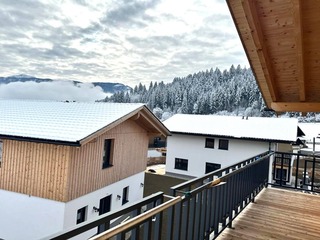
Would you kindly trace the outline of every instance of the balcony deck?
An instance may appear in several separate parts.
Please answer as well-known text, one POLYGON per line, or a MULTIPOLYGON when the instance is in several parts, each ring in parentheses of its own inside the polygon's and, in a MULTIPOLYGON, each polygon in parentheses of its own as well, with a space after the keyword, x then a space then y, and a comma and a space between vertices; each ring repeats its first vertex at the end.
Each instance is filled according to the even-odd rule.
POLYGON ((255 203, 251 203, 233 222, 233 226, 224 230, 217 239, 222 240, 231 239, 235 239, 239 240, 244 239, 297 239, 304 239, 313 240, 320 239, 320 196, 293 191, 271 188, 266 188, 256 198, 255 203))

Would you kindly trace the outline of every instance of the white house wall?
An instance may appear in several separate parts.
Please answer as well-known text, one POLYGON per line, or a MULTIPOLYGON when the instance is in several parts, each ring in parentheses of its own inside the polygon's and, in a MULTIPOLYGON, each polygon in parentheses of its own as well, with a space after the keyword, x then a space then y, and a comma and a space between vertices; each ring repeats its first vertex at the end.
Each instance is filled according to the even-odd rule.
MULTIPOLYGON (((128 198, 129 202, 133 202, 142 199, 143 195, 143 187, 140 183, 144 183, 144 172, 142 172, 124 179, 116 183, 109 185, 108 186, 73 200, 66 203, 65 213, 64 218, 64 228, 66 229, 72 227, 76 225, 77 210, 87 206, 87 220, 95 218, 99 216, 99 213, 94 211, 93 207, 99 208, 99 203, 101 199, 112 194, 111 211, 118 209, 122 207, 122 200, 123 188, 129 186, 129 193, 128 198), (121 196, 121 199, 117 199, 117 195, 121 196)), ((96 227, 95 229, 88 231, 85 233, 71 239, 86 239, 97 233, 96 227)))
POLYGON ((61 202, 40 198, 18 193, 2 190, 0 190, 0 238, 8 240, 31 239, 38 239, 57 232, 63 230, 63 225, 65 204, 61 202))
MULTIPOLYGON (((66 203, 46 199, 8 191, 0 190, 0 239, 10 240, 31 239, 37 239, 44 238, 75 226, 76 224, 77 213, 78 209, 87 206, 87 220, 97 217, 99 213, 94 211, 93 207, 99 208, 100 199, 112 194, 111 211, 122 207, 122 200, 123 188, 129 186, 128 202, 133 202, 142 199, 143 195, 143 187, 140 183, 144 183, 144 171, 98 190, 78 198, 66 203), (121 199, 117 199, 117 195, 121 195, 121 199)), ((86 239, 94 234, 98 231, 94 229, 74 238, 75 239, 86 239)))
POLYGON ((229 139, 229 150, 222 150, 218 149, 219 139, 227 139, 225 138, 207 137, 215 139, 215 148, 205 148, 205 141, 206 137, 202 136, 184 135, 178 134, 174 134, 167 138, 166 172, 175 174, 192 176, 196 177, 204 175, 206 162, 221 164, 221 168, 231 165, 261 153, 269 150, 269 142, 262 142, 234 139, 229 139), (188 171, 175 169, 175 158, 188 159, 188 171))

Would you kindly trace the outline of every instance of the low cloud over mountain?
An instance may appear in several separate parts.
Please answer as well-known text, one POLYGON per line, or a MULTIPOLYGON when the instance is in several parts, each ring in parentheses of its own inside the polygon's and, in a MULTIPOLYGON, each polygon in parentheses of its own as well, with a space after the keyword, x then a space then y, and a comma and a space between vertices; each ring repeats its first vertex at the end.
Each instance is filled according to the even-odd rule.
POLYGON ((52 100, 63 101, 67 100, 72 101, 92 101, 104 99, 108 94, 104 92, 100 86, 95 86, 91 83, 75 83, 71 81, 62 81, 40 82, 30 81, 22 82, 19 81, 15 82, 11 82, 7 84, 0 84, 0 99, 24 99, 47 100, 52 100))

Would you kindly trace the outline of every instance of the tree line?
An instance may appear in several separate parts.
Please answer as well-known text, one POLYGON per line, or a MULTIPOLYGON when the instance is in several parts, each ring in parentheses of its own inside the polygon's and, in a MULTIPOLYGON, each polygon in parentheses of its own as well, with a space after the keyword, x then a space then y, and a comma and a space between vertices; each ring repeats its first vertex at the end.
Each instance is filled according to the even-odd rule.
POLYGON ((202 71, 183 77, 175 77, 171 83, 165 84, 163 81, 159 82, 151 82, 148 87, 140 83, 128 92, 118 92, 107 98, 103 101, 112 102, 135 103, 140 102, 144 103, 161 119, 165 119, 176 113, 195 114, 200 114, 204 115, 209 114, 239 115, 254 116, 260 116, 267 113, 261 111, 265 106, 260 92, 252 72, 250 68, 232 65, 229 70, 221 71, 219 68, 202 71))
MULTIPOLYGON (((247 116, 252 116, 271 117, 276 115, 271 111, 266 111, 266 107, 259 89, 253 74, 250 68, 232 65, 229 70, 221 71, 219 68, 202 71, 183 77, 175 77, 171 83, 165 84, 163 81, 159 82, 150 82, 148 88, 140 83, 128 92, 120 91, 111 96, 104 99, 104 101, 111 102, 136 103, 145 103, 159 119, 164 120, 177 113, 194 114, 208 115, 209 114, 247 116)), ((304 116, 296 112, 287 112, 281 116, 298 118, 299 122, 320 122, 320 113, 308 113, 304 116)))

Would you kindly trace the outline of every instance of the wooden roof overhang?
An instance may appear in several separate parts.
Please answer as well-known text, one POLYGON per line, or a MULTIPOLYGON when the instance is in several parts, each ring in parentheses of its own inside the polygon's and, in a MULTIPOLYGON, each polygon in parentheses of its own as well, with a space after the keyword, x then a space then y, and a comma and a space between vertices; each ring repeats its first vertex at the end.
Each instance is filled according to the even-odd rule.
POLYGON ((320 112, 320 0, 226 0, 246 53, 252 69, 263 97, 268 108, 278 112, 284 112, 288 111, 297 112, 320 112))

